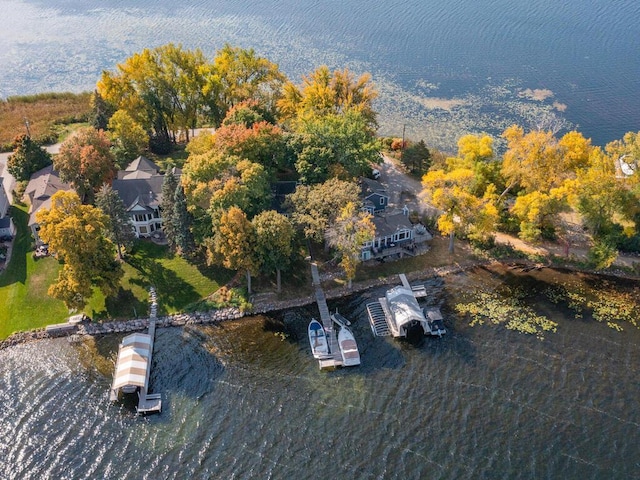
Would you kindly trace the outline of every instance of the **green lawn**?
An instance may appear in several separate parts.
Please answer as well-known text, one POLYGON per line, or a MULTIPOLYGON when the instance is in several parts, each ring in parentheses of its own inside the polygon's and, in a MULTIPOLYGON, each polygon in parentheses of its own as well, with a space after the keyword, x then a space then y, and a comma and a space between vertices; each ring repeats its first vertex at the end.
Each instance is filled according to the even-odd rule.
MULTIPOLYGON (((84 312, 95 319, 121 319, 147 315, 148 309, 148 287, 155 285, 158 295, 159 313, 173 313, 181 310, 188 305, 206 297, 232 278, 233 272, 200 264, 192 264, 181 258, 169 254, 167 248, 141 240, 123 266, 125 273, 117 298, 106 298, 96 290, 84 312)), ((14 332, 36 328, 63 321, 69 314, 63 303, 48 296, 47 289, 56 278, 60 267, 57 261, 50 257, 34 260, 32 249, 32 241, 28 228, 28 215, 25 207, 12 207, 11 214, 18 230, 10 263, 5 271, 0 274, 0 340, 14 332)))

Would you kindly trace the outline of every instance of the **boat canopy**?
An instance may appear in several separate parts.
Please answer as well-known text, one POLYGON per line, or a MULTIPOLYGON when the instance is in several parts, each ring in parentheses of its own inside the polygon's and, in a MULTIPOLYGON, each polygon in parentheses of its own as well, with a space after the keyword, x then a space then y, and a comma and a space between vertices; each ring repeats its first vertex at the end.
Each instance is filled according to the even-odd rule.
POLYGON ((411 290, 403 286, 397 286, 387 291, 386 296, 387 303, 398 331, 404 326, 414 321, 420 322, 426 332, 426 320, 416 298, 411 290))
POLYGON ((136 333, 124 338, 121 344, 116 365, 115 380, 113 385, 113 389, 117 389, 128 386, 145 387, 146 374, 150 353, 151 338, 148 334, 136 333))

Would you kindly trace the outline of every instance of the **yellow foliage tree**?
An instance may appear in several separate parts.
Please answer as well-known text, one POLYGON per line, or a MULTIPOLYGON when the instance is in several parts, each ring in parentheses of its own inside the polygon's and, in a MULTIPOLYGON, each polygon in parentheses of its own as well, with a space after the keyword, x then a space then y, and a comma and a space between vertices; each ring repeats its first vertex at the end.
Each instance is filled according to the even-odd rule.
POLYGON ((375 226, 369 213, 358 211, 356 204, 352 202, 348 202, 341 210, 335 221, 327 232, 328 243, 339 251, 341 255, 341 265, 345 272, 347 279, 349 289, 352 285, 352 281, 355 277, 357 266, 361 261, 361 252, 362 246, 365 242, 373 240, 375 236, 375 226))
POLYGON ((36 215, 36 219, 40 225, 39 237, 49 245, 49 250, 57 256, 64 264, 56 282, 49 289, 48 294, 63 301, 69 309, 80 309, 85 306, 94 285, 100 288, 104 295, 108 296, 116 293, 123 273, 121 266, 115 259, 115 246, 103 235, 108 219, 99 208, 88 205, 83 205, 75 192, 60 191, 51 196, 51 208, 39 211, 36 215))

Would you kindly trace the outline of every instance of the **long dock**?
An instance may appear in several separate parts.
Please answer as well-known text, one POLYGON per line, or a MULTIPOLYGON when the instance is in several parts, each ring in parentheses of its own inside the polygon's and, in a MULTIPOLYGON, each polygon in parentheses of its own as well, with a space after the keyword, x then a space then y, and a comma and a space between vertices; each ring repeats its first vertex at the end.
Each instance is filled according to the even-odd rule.
POLYGON ((329 349, 332 356, 324 359, 319 359, 319 365, 320 369, 333 369, 338 366, 342 366, 342 357, 340 353, 336 332, 330 314, 326 301, 326 297, 322 289, 318 269, 316 262, 311 262, 312 282, 322 324, 328 338, 329 349))
POLYGON ((120 389, 138 388, 138 399, 137 414, 143 414, 160 412, 162 404, 161 395, 157 393, 153 394, 148 394, 155 336, 157 313, 157 305, 155 289, 150 290, 151 302, 151 308, 149 320, 149 334, 135 333, 124 338, 119 351, 112 387, 110 391, 110 401, 117 401, 120 389))

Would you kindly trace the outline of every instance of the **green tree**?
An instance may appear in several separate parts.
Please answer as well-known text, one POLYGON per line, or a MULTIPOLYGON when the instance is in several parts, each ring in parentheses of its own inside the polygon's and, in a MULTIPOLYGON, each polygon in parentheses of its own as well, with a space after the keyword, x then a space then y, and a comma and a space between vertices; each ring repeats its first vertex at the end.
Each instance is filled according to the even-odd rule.
POLYGON ((357 184, 337 179, 331 179, 322 184, 311 186, 300 185, 295 192, 287 196, 285 206, 291 213, 291 217, 295 226, 304 233, 305 238, 321 243, 325 238, 325 233, 330 224, 334 222, 341 209, 348 203, 358 204, 360 189, 357 184))
POLYGON ((291 223, 287 217, 272 210, 268 210, 261 213, 253 218, 252 222, 256 237, 256 252, 262 266, 262 270, 268 273, 276 272, 277 292, 281 293, 281 271, 287 269, 291 264, 293 253, 293 243, 295 232, 291 223))
POLYGON ((105 214, 107 219, 106 228, 107 237, 114 243, 117 249, 117 254, 120 261, 123 257, 123 252, 132 248, 134 243, 135 235, 130 221, 130 217, 121 198, 109 185, 104 184, 96 196, 96 206, 105 214))
POLYGON ((131 161, 142 154, 149 144, 149 136, 142 126, 138 123, 124 110, 118 110, 111 117, 108 124, 109 134, 116 163, 118 169, 124 170, 131 161))
POLYGON ((244 270, 246 273, 248 293, 252 294, 251 281, 251 276, 257 272, 261 266, 256 254, 256 235, 252 224, 242 210, 237 207, 232 207, 222 213, 219 220, 214 226, 214 239, 208 243, 208 262, 218 264, 232 270, 244 270))
POLYGON ((341 263, 348 281, 348 288, 352 287, 352 281, 355 277, 357 265, 361 262, 361 254, 362 246, 365 242, 373 240, 375 236, 375 226, 369 213, 359 211, 355 203, 349 201, 341 210, 335 221, 327 231, 327 237, 329 245, 335 248, 341 255, 341 263))
POLYGON ((94 90, 90 100, 91 110, 89 121, 90 125, 99 130, 105 130, 108 128, 109 118, 113 115, 114 111, 113 107, 108 103, 104 99, 97 90, 94 90))
POLYGON ((14 153, 8 157, 7 164, 7 171, 18 181, 25 181, 29 180, 32 174, 52 163, 51 156, 47 151, 43 149, 27 135, 20 135, 14 140, 15 148, 14 153))
POLYGON ((183 187, 179 184, 176 188, 174 198, 174 206, 171 218, 171 223, 174 229, 174 242, 177 254, 184 257, 193 256, 195 248, 195 243, 193 235, 191 231, 193 219, 187 208, 187 203, 183 187))
POLYGON ((369 172, 371 163, 377 162, 379 155, 379 143, 367 125, 365 117, 359 112, 354 110, 350 110, 340 114, 328 114, 324 116, 314 116, 303 119, 296 126, 297 135, 294 139, 294 149, 298 152, 298 156, 295 167, 300 176, 300 180, 305 183, 320 183, 332 177, 337 177, 345 180, 361 176, 369 172))
POLYGON ((92 293, 92 286, 97 286, 106 297, 115 294, 119 286, 123 273, 120 263, 115 260, 115 246, 103 235, 109 220, 100 209, 89 205, 83 205, 75 192, 60 191, 51 196, 51 208, 40 210, 36 215, 36 219, 40 225, 39 235, 63 264, 57 280, 49 289, 49 295, 64 301, 68 309, 80 309, 84 307, 92 293))
POLYGON ((402 156, 402 161, 412 174, 422 174, 429 169, 431 162, 431 154, 424 141, 425 140, 421 140, 415 144, 411 144, 404 149, 402 156))
POLYGON ((162 228, 167 240, 169 246, 171 250, 175 251, 177 244, 176 240, 177 232, 177 228, 174 224, 175 200, 176 191, 178 186, 178 181, 172 171, 167 171, 163 179, 162 190, 161 189, 162 196, 160 208, 162 219, 162 228))
POLYGON ((78 130, 61 145, 59 153, 53 160, 54 168, 59 172, 61 180, 71 184, 83 201, 92 201, 95 192, 105 183, 110 183, 116 174, 115 160, 110 148, 111 144, 105 132, 101 130, 97 130, 92 127, 87 127, 78 130))

